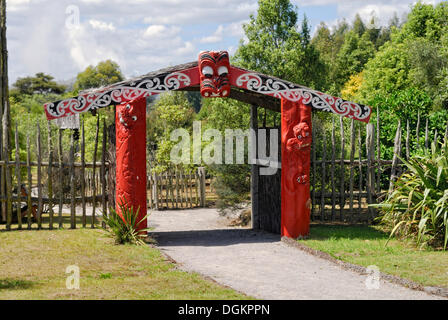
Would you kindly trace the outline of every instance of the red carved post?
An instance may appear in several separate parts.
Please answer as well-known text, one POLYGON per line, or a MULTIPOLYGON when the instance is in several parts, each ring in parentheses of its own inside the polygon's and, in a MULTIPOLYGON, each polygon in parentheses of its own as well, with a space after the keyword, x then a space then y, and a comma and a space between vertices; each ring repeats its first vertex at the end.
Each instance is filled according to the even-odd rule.
MULTIPOLYGON (((139 209, 139 213, 137 219, 139 222, 146 214, 147 207, 146 200, 146 98, 141 98, 136 100, 126 103, 117 106, 116 120, 116 211, 121 215, 119 206, 125 198, 129 208, 139 209)), ((147 227, 147 222, 144 221, 137 226, 139 230, 143 229, 147 227)))
POLYGON ((281 103, 281 117, 282 165, 281 188, 281 235, 291 238, 305 237, 309 234, 310 212, 311 203, 310 194, 310 158, 312 137, 311 136, 311 108, 300 102, 292 102, 282 98, 281 103))

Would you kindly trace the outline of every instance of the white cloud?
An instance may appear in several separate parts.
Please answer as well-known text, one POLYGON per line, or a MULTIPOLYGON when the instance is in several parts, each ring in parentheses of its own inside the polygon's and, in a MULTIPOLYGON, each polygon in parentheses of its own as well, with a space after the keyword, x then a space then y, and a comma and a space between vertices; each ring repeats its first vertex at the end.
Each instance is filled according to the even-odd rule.
POLYGON ((212 35, 205 37, 201 38, 200 41, 202 43, 216 43, 222 41, 224 28, 223 25, 219 25, 217 29, 212 35))
MULTIPOLYGON (((118 63, 126 76, 134 76, 164 67, 195 60, 200 50, 217 50, 228 49, 232 54, 237 48, 239 39, 244 38, 242 24, 248 21, 250 14, 256 14, 258 0, 220 0, 212 2, 208 0, 67 0, 7 0, 7 9, 9 64, 9 73, 11 84, 19 77, 41 72, 48 73, 61 80, 72 78, 89 65, 111 58, 118 63), (79 26, 75 28, 66 28, 67 17, 66 10, 69 5, 75 5, 79 10, 79 26)), ((294 0, 302 14, 314 6, 326 13, 326 24, 335 24, 338 18, 346 17, 350 23, 357 12, 364 18, 369 17, 372 11, 386 22, 396 9, 398 14, 407 11, 414 0, 294 0)))
POLYGON ((167 27, 163 25, 151 25, 144 31, 143 36, 147 38, 169 38, 175 36, 180 32, 180 28, 176 26, 167 27))
POLYGON ((89 19, 89 24, 95 29, 103 31, 115 31, 116 29, 113 23, 107 23, 103 21, 92 19, 90 21, 89 19))

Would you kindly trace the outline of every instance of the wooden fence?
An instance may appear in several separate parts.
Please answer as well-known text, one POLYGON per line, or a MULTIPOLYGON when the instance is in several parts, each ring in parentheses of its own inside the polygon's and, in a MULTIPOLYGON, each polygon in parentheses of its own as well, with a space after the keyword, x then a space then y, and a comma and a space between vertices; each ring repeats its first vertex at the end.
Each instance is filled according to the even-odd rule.
MULTIPOLYGON (((37 122, 35 140, 30 142, 30 136, 26 137, 26 149, 20 160, 20 148, 16 148, 11 160, 0 160, 0 208, 0 229, 10 230, 12 225, 16 225, 18 229, 31 228, 35 226, 39 229, 66 226, 73 228, 80 226, 93 228, 101 215, 108 213, 109 206, 113 205, 113 199, 109 200, 110 195, 114 193, 114 178, 109 178, 109 172, 114 171, 113 160, 109 164, 107 130, 104 121, 102 125, 102 138, 100 134, 100 123, 97 119, 92 161, 86 161, 84 124, 81 125, 79 142, 72 133, 69 142, 63 139, 63 130, 51 128, 49 124, 44 132, 37 122), (46 142, 42 137, 43 132, 46 136, 46 142)), ((389 159, 383 159, 380 141, 380 121, 366 125, 352 122, 348 126, 343 118, 334 117, 331 130, 319 130, 319 125, 313 124, 313 141, 311 165, 311 194, 312 204, 311 217, 313 221, 329 222, 370 223, 378 213, 367 205, 381 201, 389 191, 393 183, 403 170, 397 154, 409 159, 411 152, 411 140, 417 140, 417 147, 430 148, 430 141, 448 139, 448 125, 444 135, 429 131, 427 119, 423 138, 419 139, 423 121, 419 116, 416 128, 410 129, 410 124, 406 122, 406 129, 398 122, 394 140, 394 156, 389 159), (411 131, 416 131, 416 139, 411 137, 411 131), (339 120, 338 126, 334 118, 339 120)), ((206 205, 206 197, 210 198, 212 185, 211 180, 203 168, 187 171, 171 171, 157 174, 148 169, 148 208, 157 210, 201 207, 206 205)), ((20 145, 17 124, 13 134, 15 145, 20 145)), ((280 211, 280 205, 274 205, 272 211, 277 216, 280 211)), ((3 155, 10 155, 9 150, 3 150, 3 155)), ((280 179, 274 179, 279 189, 280 179)))
POLYGON ((397 128, 395 133, 392 159, 381 159, 382 153, 380 139, 381 128, 380 117, 378 117, 376 123, 362 124, 356 124, 352 119, 348 132, 344 128, 344 119, 340 117, 333 117, 331 132, 327 133, 323 130, 318 132, 313 125, 313 142, 311 168, 311 196, 312 202, 311 217, 312 221, 328 222, 371 223, 377 215, 377 211, 367 205, 381 202, 390 191, 395 180, 405 169, 399 158, 410 159, 411 150, 411 131, 415 131, 416 148, 429 149, 432 141, 448 141, 448 123, 443 137, 436 132, 430 132, 428 128, 428 118, 424 130, 424 140, 420 137, 422 120, 419 114, 416 126, 412 128, 408 120, 404 129, 400 120, 397 124, 397 128), (336 142, 336 136, 337 126, 339 131, 339 141, 336 142), (339 126, 335 122, 335 118, 339 118, 339 126))
MULTIPOLYGON (((103 122, 102 157, 97 161, 99 130, 99 119, 96 128, 94 157, 92 162, 86 162, 84 125, 81 126, 81 141, 79 146, 72 133, 68 154, 64 151, 63 138, 62 140, 63 130, 56 128, 56 146, 53 140, 54 131, 48 122, 47 131, 46 152, 44 156, 42 133, 38 122, 36 128, 36 141, 34 145, 36 152, 37 161, 31 161, 31 142, 29 136, 26 137, 26 161, 20 161, 20 148, 16 148, 13 160, 6 160, 0 161, 1 173, 1 190, 0 194, 1 208, 1 221, 6 222, 5 230, 10 230, 13 223, 21 230, 25 224, 27 229, 31 229, 33 223, 37 223, 37 228, 41 229, 43 224, 48 225, 49 230, 56 226, 61 227, 65 224, 69 224, 71 228, 76 228, 77 224, 94 227, 98 208, 102 213, 107 214, 107 186, 106 175, 109 165, 105 158, 107 141, 105 124, 103 122), (70 213, 68 216, 62 212, 68 209, 63 206, 69 206, 70 213), (87 204, 91 204, 91 213, 87 213, 87 204), (80 162, 75 162, 75 157, 79 157, 80 162), (80 205, 80 213, 75 209, 80 205), (74 152, 79 148, 79 154, 74 152)), ((16 126, 14 134, 15 145, 19 146, 19 133, 16 126)), ((4 154, 9 154, 9 150, 4 150, 4 154)))
MULTIPOLYGON (((63 129, 52 128, 47 122, 45 147, 40 126, 36 125, 36 141, 32 143, 29 136, 26 137, 26 161, 20 160, 20 148, 16 148, 11 160, 0 160, 1 179, 0 202, 1 207, 0 214, 0 229, 11 230, 12 224, 19 229, 67 227, 74 228, 78 226, 94 228, 100 217, 108 212, 110 206, 114 207, 114 199, 108 199, 115 191, 115 175, 110 175, 108 171, 115 170, 114 163, 109 161, 107 129, 104 121, 101 127, 97 117, 94 145, 93 161, 86 162, 86 151, 84 123, 81 123, 79 139, 76 139, 73 130, 69 130, 71 141, 63 140, 63 129), (99 132, 102 126, 102 138, 99 132), (30 151, 35 149, 35 155, 30 151)), ((186 171, 170 171, 157 174, 148 166, 147 182, 148 208, 157 210, 202 207, 206 206, 206 197, 211 191, 211 178, 202 167, 186 171)), ((20 145, 17 124, 13 134, 16 147, 20 145)), ((7 149, 4 154, 10 154, 7 149)))
POLYGON ((200 207, 206 206, 206 197, 207 187, 211 188, 211 177, 207 177, 204 168, 200 167, 195 170, 183 171, 166 171, 160 174, 154 173, 148 175, 148 190, 149 208, 157 210, 170 209, 176 209, 200 207))

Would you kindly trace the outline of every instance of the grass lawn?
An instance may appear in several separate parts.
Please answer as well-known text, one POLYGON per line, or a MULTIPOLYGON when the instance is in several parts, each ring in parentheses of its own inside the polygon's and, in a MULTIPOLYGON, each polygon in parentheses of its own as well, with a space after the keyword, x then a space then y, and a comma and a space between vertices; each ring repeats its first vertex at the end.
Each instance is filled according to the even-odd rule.
POLYGON ((231 289, 223 287, 196 274, 176 270, 175 265, 165 260, 158 250, 147 246, 115 245, 102 229, 82 229, 70 230, 62 229, 60 230, 20 231, 0 232, 0 299, 251 299, 231 289), (66 289, 66 278, 71 275, 65 273, 68 265, 77 265, 80 270, 80 290, 66 289))
POLYGON ((388 238, 388 234, 381 231, 379 227, 373 226, 316 225, 315 225, 311 225, 310 232, 310 238, 306 240, 298 240, 303 244, 315 249, 325 252, 338 259, 351 263, 363 266, 375 265, 379 267, 380 271, 386 273, 412 280, 421 284, 431 286, 448 287, 448 251, 434 251, 427 249, 418 249, 411 243, 392 239, 385 248, 385 244, 388 238))

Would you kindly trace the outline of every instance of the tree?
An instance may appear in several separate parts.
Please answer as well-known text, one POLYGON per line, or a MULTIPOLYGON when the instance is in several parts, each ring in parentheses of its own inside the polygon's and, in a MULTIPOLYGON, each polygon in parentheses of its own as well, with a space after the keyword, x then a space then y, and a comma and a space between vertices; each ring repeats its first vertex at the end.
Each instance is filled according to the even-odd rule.
POLYGON ((92 88, 96 88, 124 80, 124 77, 121 72, 119 65, 111 60, 107 60, 96 64, 98 65, 94 67, 89 65, 83 72, 78 73, 77 78, 74 87, 76 91, 88 89, 92 88))
POLYGON ((187 97, 187 93, 182 91, 173 91, 161 95, 159 100, 155 102, 149 111, 147 117, 147 135, 148 147, 150 155, 150 159, 155 162, 155 169, 158 171, 163 171, 173 166, 170 160, 170 153, 176 142, 171 141, 170 136, 171 132, 176 129, 183 128, 191 133, 192 125, 195 113, 193 107, 187 97))
POLYGON ((446 86, 448 73, 448 51, 446 46, 448 42, 448 2, 443 2, 436 6, 428 5, 418 2, 408 15, 407 20, 399 29, 392 26, 391 41, 382 46, 377 54, 366 65, 363 83, 360 90, 360 95, 366 103, 379 94, 392 94, 397 91, 409 88, 414 88, 427 93, 434 103, 432 109, 436 110, 448 105, 448 90, 446 86))
POLYGON ((366 27, 364 23, 359 14, 356 14, 355 19, 353 23, 353 29, 352 27, 353 32, 359 36, 360 37, 365 33, 366 29, 366 27))
POLYGON ((33 94, 63 94, 66 88, 64 85, 61 85, 54 81, 52 76, 42 73, 36 73, 35 77, 26 77, 17 79, 13 86, 18 92, 20 94, 32 95, 33 94))
POLYGON ((333 81, 336 85, 336 87, 339 91, 344 83, 350 78, 350 76, 361 72, 368 60, 375 55, 375 47, 370 40, 368 32, 360 36, 353 30, 346 33, 346 34, 344 43, 339 52, 336 61, 336 70, 333 81))
POLYGON ((300 33, 297 26, 298 18, 296 7, 291 4, 289 0, 276 0, 272 1, 264 0, 259 0, 259 6, 256 17, 250 15, 250 21, 242 26, 248 41, 246 44, 242 39, 234 58, 237 64, 246 68, 318 89, 322 86, 322 74, 314 72, 309 72, 310 69, 319 70, 319 67, 323 65, 320 60, 315 58, 319 55, 309 38, 309 30, 307 21, 305 19, 300 33), (311 62, 307 57, 307 53, 312 55, 311 62))

